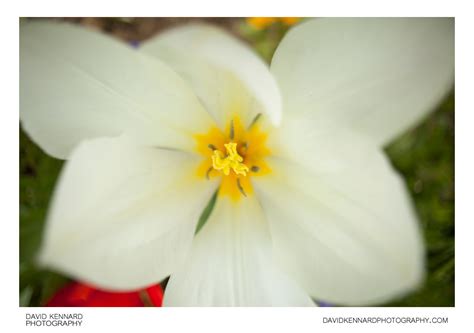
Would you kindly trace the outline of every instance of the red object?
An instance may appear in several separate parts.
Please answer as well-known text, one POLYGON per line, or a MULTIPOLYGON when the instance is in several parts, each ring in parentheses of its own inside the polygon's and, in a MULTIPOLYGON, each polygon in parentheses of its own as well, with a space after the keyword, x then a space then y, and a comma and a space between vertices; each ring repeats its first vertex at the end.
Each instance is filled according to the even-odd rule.
POLYGON ((139 290, 126 292, 113 292, 101 290, 82 283, 74 282, 67 285, 61 289, 47 302, 46 306, 51 307, 136 307, 153 306, 160 307, 162 304, 163 292, 159 284, 151 286, 147 288, 139 290))

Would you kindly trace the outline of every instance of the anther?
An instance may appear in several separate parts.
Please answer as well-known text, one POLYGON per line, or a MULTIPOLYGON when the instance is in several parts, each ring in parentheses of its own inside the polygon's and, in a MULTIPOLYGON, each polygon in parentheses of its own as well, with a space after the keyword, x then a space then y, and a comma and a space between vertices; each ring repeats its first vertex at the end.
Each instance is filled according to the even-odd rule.
POLYGON ((234 138, 234 125, 233 120, 231 120, 230 125, 230 139, 233 140, 234 138))
POLYGON ((208 144, 208 148, 209 148, 213 151, 217 149, 213 144, 208 144))
POLYGON ((246 197, 247 197, 247 196, 240 182, 240 180, 241 179, 237 178, 237 186, 240 192, 246 197))
POLYGON ((248 128, 249 129, 258 121, 262 114, 260 113, 258 113, 254 118, 250 124, 248 128))
POLYGON ((256 173, 257 172, 261 169, 257 166, 252 166, 251 169, 251 171, 256 173))
POLYGON ((210 178, 209 176, 211 171, 214 169, 213 168, 212 166, 207 170, 206 175, 207 180, 211 179, 210 178))

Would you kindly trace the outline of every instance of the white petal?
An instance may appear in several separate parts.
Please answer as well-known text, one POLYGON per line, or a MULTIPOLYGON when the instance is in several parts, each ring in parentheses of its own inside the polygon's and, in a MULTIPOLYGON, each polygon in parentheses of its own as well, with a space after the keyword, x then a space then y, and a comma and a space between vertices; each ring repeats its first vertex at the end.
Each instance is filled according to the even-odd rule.
POLYGON ((368 160, 374 155, 373 151, 379 149, 374 144, 372 139, 350 128, 345 127, 341 124, 335 129, 327 131, 321 130, 311 122, 303 115, 292 114, 286 114, 284 120, 279 128, 273 128, 268 138, 268 145, 273 156, 283 159, 295 161, 304 165, 310 164, 314 170, 321 174, 335 174, 344 173, 349 168, 356 168, 368 163, 368 160))
MULTIPOLYGON (((360 160, 349 159, 346 155, 336 155, 332 158, 338 166, 337 170, 331 173, 324 167, 320 169, 317 149, 305 152, 315 158, 292 162, 274 157, 268 162, 272 167, 272 176, 255 178, 254 184, 258 196, 271 227, 275 256, 290 275, 297 281, 316 299, 344 305, 359 305, 379 303, 411 291, 419 285, 424 273, 424 253, 416 216, 404 185, 384 156, 373 147, 372 153, 356 141, 352 141, 353 149, 360 152, 360 160)), ((323 158, 328 160, 329 156, 325 151, 323 158)))
POLYGON ((278 81, 283 98, 285 113, 298 113, 305 114, 309 121, 323 131, 345 124, 369 134, 381 145, 386 144, 404 131, 413 126, 431 111, 452 86, 454 75, 454 25, 452 19, 434 18, 329 18, 312 20, 297 26, 288 33, 278 48, 272 61, 271 69, 278 81))
POLYGON ((198 179, 194 174, 199 161, 192 154, 134 145, 124 137, 87 140, 74 150, 61 176, 48 217, 40 262, 80 280, 109 289, 134 289, 158 282, 170 274, 188 252, 199 216, 216 187, 216 183, 198 179))
POLYGON ((236 204, 225 198, 219 197, 211 217, 195 238, 190 256, 182 268, 172 274, 166 289, 164 301, 165 306, 307 306, 314 305, 309 296, 274 265, 271 255, 271 241, 268 234, 267 225, 258 202, 252 197, 246 198, 236 204))
POLYGON ((62 23, 42 22, 30 22, 21 26, 20 39, 20 114, 23 127, 32 138, 47 152, 55 157, 66 158, 74 147, 82 140, 101 136, 116 135, 126 131, 133 133, 143 140, 157 145, 182 149, 192 149, 195 143, 191 133, 206 132, 211 123, 210 118, 188 86, 178 75, 158 60, 140 53, 128 46, 99 33, 83 28, 62 23))
MULTIPOLYGON (((194 24, 171 29, 145 43, 140 49, 163 60, 172 67, 192 85, 210 112, 219 116, 223 111, 216 111, 219 107, 227 106, 230 93, 237 88, 239 93, 242 89, 236 81, 240 81, 258 102, 274 124, 279 124, 281 117, 281 99, 277 84, 265 63, 246 45, 218 28, 206 25, 198 25, 194 24)), ((224 111, 229 112, 238 107, 234 105, 224 111)))

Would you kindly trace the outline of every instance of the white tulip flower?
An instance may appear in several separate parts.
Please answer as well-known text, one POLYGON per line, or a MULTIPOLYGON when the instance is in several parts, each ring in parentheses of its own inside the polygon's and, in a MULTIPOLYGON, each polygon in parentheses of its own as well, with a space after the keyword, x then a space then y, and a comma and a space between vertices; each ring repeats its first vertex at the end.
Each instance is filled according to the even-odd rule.
POLYGON ((379 304, 412 291, 421 283, 424 273, 424 248, 417 218, 404 183, 391 166, 382 147, 421 120, 452 88, 454 73, 454 20, 437 18, 335 18, 308 20, 290 30, 277 48, 269 68, 243 43, 212 26, 191 25, 170 29, 136 49, 97 32, 62 23, 28 21, 20 29, 20 115, 23 129, 47 154, 67 160, 51 203, 39 260, 43 264, 83 281, 112 290, 136 289, 170 277, 163 304, 174 306, 307 306, 317 299, 343 305, 379 304), (218 193, 214 209, 204 227, 194 235, 199 216, 217 189, 218 193))

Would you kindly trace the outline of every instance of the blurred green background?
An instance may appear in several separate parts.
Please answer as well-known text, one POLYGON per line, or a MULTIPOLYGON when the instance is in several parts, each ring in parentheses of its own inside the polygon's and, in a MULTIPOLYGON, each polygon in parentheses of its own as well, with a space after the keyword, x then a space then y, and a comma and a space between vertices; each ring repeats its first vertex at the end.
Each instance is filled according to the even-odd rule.
MULTIPOLYGON (((433 113, 421 124, 392 143, 386 150, 394 166, 403 176, 414 200, 422 227, 427 248, 427 277, 424 285, 420 290, 385 306, 454 306, 454 90, 433 113)), ((35 264, 35 257, 40 243, 48 205, 63 162, 50 157, 41 151, 20 128, 20 306, 42 306, 62 286, 67 282, 68 278, 57 273, 40 269, 35 264)), ((248 42, 265 60, 269 61, 277 45, 289 27, 285 22, 250 21, 241 18, 68 18, 63 20, 101 30, 125 41, 136 44, 171 26, 194 20, 206 21, 226 29, 238 37, 248 42)))

